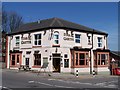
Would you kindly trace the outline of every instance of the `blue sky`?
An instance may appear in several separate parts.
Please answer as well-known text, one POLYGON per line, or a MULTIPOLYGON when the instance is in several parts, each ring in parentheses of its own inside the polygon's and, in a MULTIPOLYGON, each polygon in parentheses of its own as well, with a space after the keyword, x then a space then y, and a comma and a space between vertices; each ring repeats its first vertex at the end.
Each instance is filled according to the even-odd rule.
POLYGON ((83 25, 96 29, 107 32, 109 34, 108 39, 108 43, 110 50, 118 50, 118 3, 116 2, 80 2, 44 2, 34 2, 36 3, 25 2, 27 3, 23 2, 24 3, 20 2, 16 3, 10 2, 4 2, 3 5, 5 10, 10 11, 14 11, 23 16, 24 21, 27 22, 31 22, 36 21, 39 19, 43 19, 55 17, 63 18, 63 19, 67 20, 83 25))

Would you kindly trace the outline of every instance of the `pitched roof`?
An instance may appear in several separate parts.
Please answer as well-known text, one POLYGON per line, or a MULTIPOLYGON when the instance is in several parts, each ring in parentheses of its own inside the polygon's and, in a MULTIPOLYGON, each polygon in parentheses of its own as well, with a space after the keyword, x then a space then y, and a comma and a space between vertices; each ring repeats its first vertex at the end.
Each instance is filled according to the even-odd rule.
POLYGON ((61 28, 74 30, 86 32, 89 32, 101 34, 108 35, 107 33, 93 29, 85 26, 74 23, 66 20, 60 19, 62 18, 55 18, 57 17, 43 20, 30 23, 25 24, 21 26, 16 30, 10 33, 11 34, 23 33, 37 30, 40 30, 54 28, 61 28))

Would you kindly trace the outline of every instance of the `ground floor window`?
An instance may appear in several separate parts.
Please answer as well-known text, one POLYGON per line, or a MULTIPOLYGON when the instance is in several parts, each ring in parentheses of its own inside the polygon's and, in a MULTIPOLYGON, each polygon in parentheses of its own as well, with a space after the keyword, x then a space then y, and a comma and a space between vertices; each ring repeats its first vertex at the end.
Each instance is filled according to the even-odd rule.
POLYGON ((17 55, 17 63, 19 63, 19 55, 17 55))
POLYGON ((78 66, 86 65, 87 67, 88 63, 88 52, 76 52, 75 55, 75 63, 76 61, 75 65, 78 66))
POLYGON ((20 53, 11 53, 10 56, 11 60, 10 58, 11 62, 10 60, 11 66, 16 66, 21 64, 21 60, 22 54, 20 53))
POLYGON ((34 65, 41 65, 41 54, 34 54, 35 59, 34 60, 34 65))
POLYGON ((96 64, 101 65, 108 65, 109 58, 109 54, 103 53, 98 53, 97 55, 97 59, 98 63, 96 64))
POLYGON ((69 67, 69 59, 64 59, 64 67, 67 68, 69 67))
POLYGON ((12 55, 12 65, 15 65, 15 55, 12 55))

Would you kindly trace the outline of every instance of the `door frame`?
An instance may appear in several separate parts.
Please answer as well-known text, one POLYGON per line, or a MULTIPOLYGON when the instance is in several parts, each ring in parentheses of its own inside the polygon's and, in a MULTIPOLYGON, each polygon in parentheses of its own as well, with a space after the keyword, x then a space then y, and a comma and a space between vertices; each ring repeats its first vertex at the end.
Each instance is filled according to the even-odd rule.
POLYGON ((10 67, 19 67, 22 63, 22 53, 11 53, 10 56, 10 67), (15 65, 12 65, 12 55, 15 55, 15 65), (17 55, 19 55, 19 63, 17 63, 17 55))
MULTIPOLYGON (((53 70, 53 72, 56 72, 60 73, 61 71, 61 54, 59 53, 53 53, 52 56, 52 64, 54 69, 54 64, 55 58, 59 59, 59 60, 58 63, 59 61, 59 66, 57 71, 53 70), (56 55, 60 56, 58 57, 54 55, 56 55)), ((57 66, 57 65, 56 64, 56 66, 57 66)))

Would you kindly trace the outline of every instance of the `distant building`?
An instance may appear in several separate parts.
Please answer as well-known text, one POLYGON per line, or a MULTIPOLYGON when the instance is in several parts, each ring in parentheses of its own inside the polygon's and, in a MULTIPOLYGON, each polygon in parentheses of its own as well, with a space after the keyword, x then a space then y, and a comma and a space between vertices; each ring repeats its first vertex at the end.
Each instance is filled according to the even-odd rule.
POLYGON ((4 31, 2 31, 0 39, 0 60, 2 68, 6 68, 6 58, 5 60, 6 56, 6 32, 4 31))
POLYGON ((2 33, 0 33, 0 63, 2 63, 2 33))
POLYGON ((116 67, 120 67, 120 51, 110 51, 110 60, 111 64, 113 62, 117 65, 114 67, 118 68, 116 67))
POLYGON ((110 62, 109 55, 109 51, 107 43, 107 38, 108 34, 104 32, 93 29, 68 21, 58 18, 49 18, 51 19, 47 19, 35 22, 25 24, 22 26, 17 30, 7 35, 6 47, 6 52, 7 68, 16 69, 21 65, 29 65, 29 67, 33 70, 39 70, 39 69, 43 64, 44 63, 49 63, 48 66, 51 72, 68 72, 75 73, 77 69, 79 73, 87 73, 87 74, 91 73, 94 69, 98 74, 103 73, 108 73, 109 75, 109 67, 108 69, 110 62))

